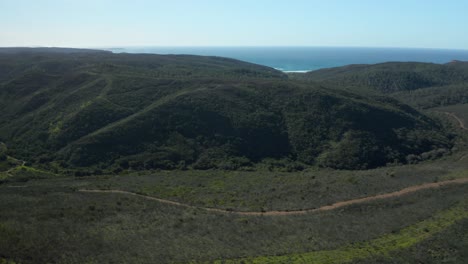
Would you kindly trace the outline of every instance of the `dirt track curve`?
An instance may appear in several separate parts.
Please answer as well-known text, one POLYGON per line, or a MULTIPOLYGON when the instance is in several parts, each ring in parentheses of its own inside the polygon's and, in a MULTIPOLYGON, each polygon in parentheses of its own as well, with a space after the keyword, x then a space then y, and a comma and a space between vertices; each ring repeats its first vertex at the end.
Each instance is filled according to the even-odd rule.
MULTIPOLYGON (((468 129, 465 125, 463 121, 459 117, 454 114, 456 113, 449 112, 445 112, 435 111, 438 112, 443 113, 453 118, 459 123, 459 127, 464 130, 468 131, 468 129)), ((466 156, 467 155, 462 155, 464 156, 461 156, 459 160, 457 161, 459 161, 463 160, 466 156)))
POLYGON ((78 191, 89 193, 115 193, 136 196, 166 204, 189 208, 199 209, 205 211, 223 213, 247 216, 272 216, 295 215, 332 210, 355 204, 359 204, 382 199, 393 198, 416 192, 421 190, 437 188, 448 185, 457 184, 463 184, 468 183, 468 178, 462 178, 458 179, 433 183, 429 183, 405 188, 395 192, 360 198, 335 203, 331 205, 324 206, 317 208, 286 211, 276 211, 254 212, 244 212, 213 208, 199 207, 177 202, 148 196, 126 191, 118 190, 89 190, 83 189, 78 191))
POLYGON ((462 120, 457 116, 453 113, 449 112, 441 112, 443 113, 450 116, 456 120, 459 124, 459 126, 460 128, 468 131, 468 129, 465 125, 463 121, 464 120, 462 120))

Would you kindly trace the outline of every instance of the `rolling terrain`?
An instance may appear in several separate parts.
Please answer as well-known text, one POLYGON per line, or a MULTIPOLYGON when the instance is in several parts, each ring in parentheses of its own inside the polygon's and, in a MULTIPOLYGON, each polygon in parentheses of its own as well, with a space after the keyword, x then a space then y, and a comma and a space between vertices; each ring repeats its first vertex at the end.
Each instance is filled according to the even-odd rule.
POLYGON ((410 63, 352 66, 303 74, 286 74, 267 67, 216 57, 114 54, 93 49, 0 49, 0 166, 0 263, 347 263, 468 263, 468 231, 468 107, 458 95, 466 93, 464 63, 456 62, 445 65, 410 63), (413 93, 429 95, 411 97, 413 93))
POLYGON ((352 65, 341 67, 314 71, 303 74, 289 74, 292 79, 322 84, 327 84, 342 89, 363 93, 384 94, 395 98, 402 102, 419 109, 426 109, 441 106, 468 103, 468 62, 455 61, 445 64, 420 63, 412 62, 393 62, 371 65, 352 65))
POLYGON ((345 87, 355 87, 366 88, 386 94, 403 91, 410 91, 424 88, 437 87, 460 84, 468 82, 468 62, 456 61, 445 64, 422 63, 412 62, 392 62, 370 65, 351 65, 308 72, 304 74, 292 74, 297 78, 317 82, 326 82, 345 87))
POLYGON ((26 49, 0 53, 0 61, 3 65, 0 81, 0 101, 5 108, 0 115, 0 139, 7 144, 10 151, 16 157, 57 170, 71 169, 86 175, 101 170, 111 171, 157 169, 208 169, 212 168, 233 169, 248 167, 268 159, 279 160, 290 164, 291 170, 311 165, 341 169, 363 169, 384 166, 388 163, 406 163, 409 156, 426 154, 433 157, 450 152, 453 142, 439 121, 387 97, 358 94, 314 84, 291 81, 285 74, 270 68, 224 58, 191 56, 120 54, 101 52, 48 52, 41 49, 35 52, 26 49))

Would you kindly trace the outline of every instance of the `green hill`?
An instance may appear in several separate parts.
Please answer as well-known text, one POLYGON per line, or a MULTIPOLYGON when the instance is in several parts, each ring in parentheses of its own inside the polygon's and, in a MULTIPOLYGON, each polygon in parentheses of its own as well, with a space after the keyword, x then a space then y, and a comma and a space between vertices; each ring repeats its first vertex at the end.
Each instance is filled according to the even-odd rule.
POLYGON ((270 159, 282 160, 295 165, 302 163, 342 169, 362 169, 380 166, 395 162, 413 162, 413 156, 435 158, 449 151, 452 142, 437 122, 406 105, 387 97, 356 94, 322 85, 291 80, 283 73, 270 68, 225 58, 181 55, 113 54, 108 52, 63 50, 55 51, 40 49, 36 50, 0 52, 0 103, 3 107, 0 117, 0 140, 7 143, 9 151, 16 157, 39 164, 58 164, 62 167, 111 169, 168 169, 183 168, 207 169, 212 168, 235 169, 270 159))
POLYGON ((385 93, 389 93, 414 90, 422 88, 459 84, 468 82, 468 62, 455 61, 447 64, 417 63, 415 62, 393 62, 370 65, 351 65, 347 66, 314 71, 303 74, 294 74, 293 77, 298 79, 319 82, 323 82, 343 87, 354 87, 365 88, 385 93))

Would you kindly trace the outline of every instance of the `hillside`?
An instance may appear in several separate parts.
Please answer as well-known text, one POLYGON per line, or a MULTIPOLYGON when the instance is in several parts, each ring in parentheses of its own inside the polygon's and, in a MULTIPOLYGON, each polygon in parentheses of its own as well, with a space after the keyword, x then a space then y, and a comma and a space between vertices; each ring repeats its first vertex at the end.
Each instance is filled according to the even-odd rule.
POLYGON ((393 62, 370 65, 350 65, 342 67, 333 68, 314 71, 303 74, 295 74, 291 76, 297 79, 318 82, 323 82, 343 87, 352 87, 365 88, 387 94, 396 92, 409 91, 424 88, 459 84, 468 82, 468 62, 454 61, 446 64, 418 63, 414 62, 393 62))
MULTIPOLYGON (((40 48, 39 50, 0 52, 0 103, 4 106, 0 116, 0 140, 7 144, 10 154, 33 163, 64 168, 110 169, 114 170, 137 169, 208 169, 212 168, 237 169, 271 159, 287 163, 294 169, 306 164, 343 169, 365 169, 393 163, 413 162, 415 157, 435 158, 449 152, 452 142, 439 123, 406 105, 388 97, 361 95, 317 84, 292 81, 285 74, 270 68, 225 58, 181 55, 114 54, 106 52, 61 50, 52 52, 40 48)), ((454 75, 458 79, 463 80, 464 76, 454 75)))
POLYGON ((437 86, 425 88, 409 91, 405 91, 393 93, 392 92, 391 96, 402 102, 413 106, 417 108, 426 109, 436 107, 459 104, 463 104, 468 103, 468 83, 461 83, 459 84, 450 85, 442 86, 437 86))

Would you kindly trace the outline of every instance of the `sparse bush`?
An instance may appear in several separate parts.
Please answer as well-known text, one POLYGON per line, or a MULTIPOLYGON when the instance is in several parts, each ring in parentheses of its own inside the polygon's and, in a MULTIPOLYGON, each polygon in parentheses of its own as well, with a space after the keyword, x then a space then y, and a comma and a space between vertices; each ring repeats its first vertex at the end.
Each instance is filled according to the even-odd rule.
POLYGON ((415 164, 421 161, 421 156, 413 154, 411 154, 406 157, 406 162, 409 164, 415 164))

